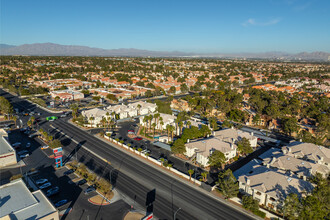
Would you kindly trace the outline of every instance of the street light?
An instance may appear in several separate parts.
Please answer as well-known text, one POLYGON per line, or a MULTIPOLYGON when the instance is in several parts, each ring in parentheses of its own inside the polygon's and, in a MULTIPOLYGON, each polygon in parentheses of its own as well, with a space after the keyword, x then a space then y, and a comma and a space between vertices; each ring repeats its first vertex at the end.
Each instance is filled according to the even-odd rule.
POLYGON ((177 212, 181 210, 181 207, 174 213, 173 220, 176 220, 176 216, 177 212))

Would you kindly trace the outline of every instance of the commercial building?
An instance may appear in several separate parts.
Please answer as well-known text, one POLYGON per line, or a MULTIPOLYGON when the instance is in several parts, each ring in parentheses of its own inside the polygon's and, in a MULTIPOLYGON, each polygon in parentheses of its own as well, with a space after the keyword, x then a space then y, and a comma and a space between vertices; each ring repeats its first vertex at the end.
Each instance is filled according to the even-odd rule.
POLYGON ((4 167, 9 165, 13 165, 17 163, 16 151, 15 151, 11 145, 8 140, 8 136, 7 132, 3 129, 0 129, 0 167, 4 167))
POLYGON ((40 189, 34 192, 30 192, 24 182, 20 179, 11 182, 7 184, 0 186, 0 196, 1 200, 0 211, 0 219, 4 219, 13 220, 22 219, 45 220, 59 220, 59 215, 58 211, 43 193, 40 189))
POLYGON ((56 99, 54 98, 59 97, 61 101, 68 101, 75 100, 79 100, 84 98, 84 94, 78 91, 70 90, 58 90, 56 91, 51 91, 50 94, 53 99, 56 99))

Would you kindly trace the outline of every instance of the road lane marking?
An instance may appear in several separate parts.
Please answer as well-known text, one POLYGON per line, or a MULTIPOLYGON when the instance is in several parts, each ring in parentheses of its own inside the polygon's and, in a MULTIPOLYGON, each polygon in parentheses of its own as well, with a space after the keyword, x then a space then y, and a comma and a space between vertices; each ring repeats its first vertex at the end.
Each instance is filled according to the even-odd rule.
POLYGON ((84 149, 95 156, 109 164, 111 164, 111 162, 110 162, 104 158, 92 151, 80 143, 78 142, 74 139, 64 133, 58 129, 56 128, 52 125, 49 126, 56 130, 64 136, 70 139, 75 143, 78 145, 79 145, 84 149))

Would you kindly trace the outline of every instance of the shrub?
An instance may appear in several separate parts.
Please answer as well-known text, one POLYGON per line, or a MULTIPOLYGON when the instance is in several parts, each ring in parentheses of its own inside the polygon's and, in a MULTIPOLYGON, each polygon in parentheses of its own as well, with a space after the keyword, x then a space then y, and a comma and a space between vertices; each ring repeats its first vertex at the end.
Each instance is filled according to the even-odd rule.
POLYGON ((253 213, 258 216, 264 218, 266 217, 266 213, 259 210, 254 210, 253 213))

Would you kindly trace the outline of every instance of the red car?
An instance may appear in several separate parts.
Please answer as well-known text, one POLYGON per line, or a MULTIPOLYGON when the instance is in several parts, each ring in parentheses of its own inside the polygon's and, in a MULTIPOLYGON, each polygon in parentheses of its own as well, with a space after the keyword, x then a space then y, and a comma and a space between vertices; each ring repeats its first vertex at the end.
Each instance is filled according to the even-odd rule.
POLYGON ((143 139, 141 137, 137 137, 133 139, 137 141, 139 141, 143 139))
POLYGON ((134 130, 128 130, 128 132, 134 132, 134 130))

